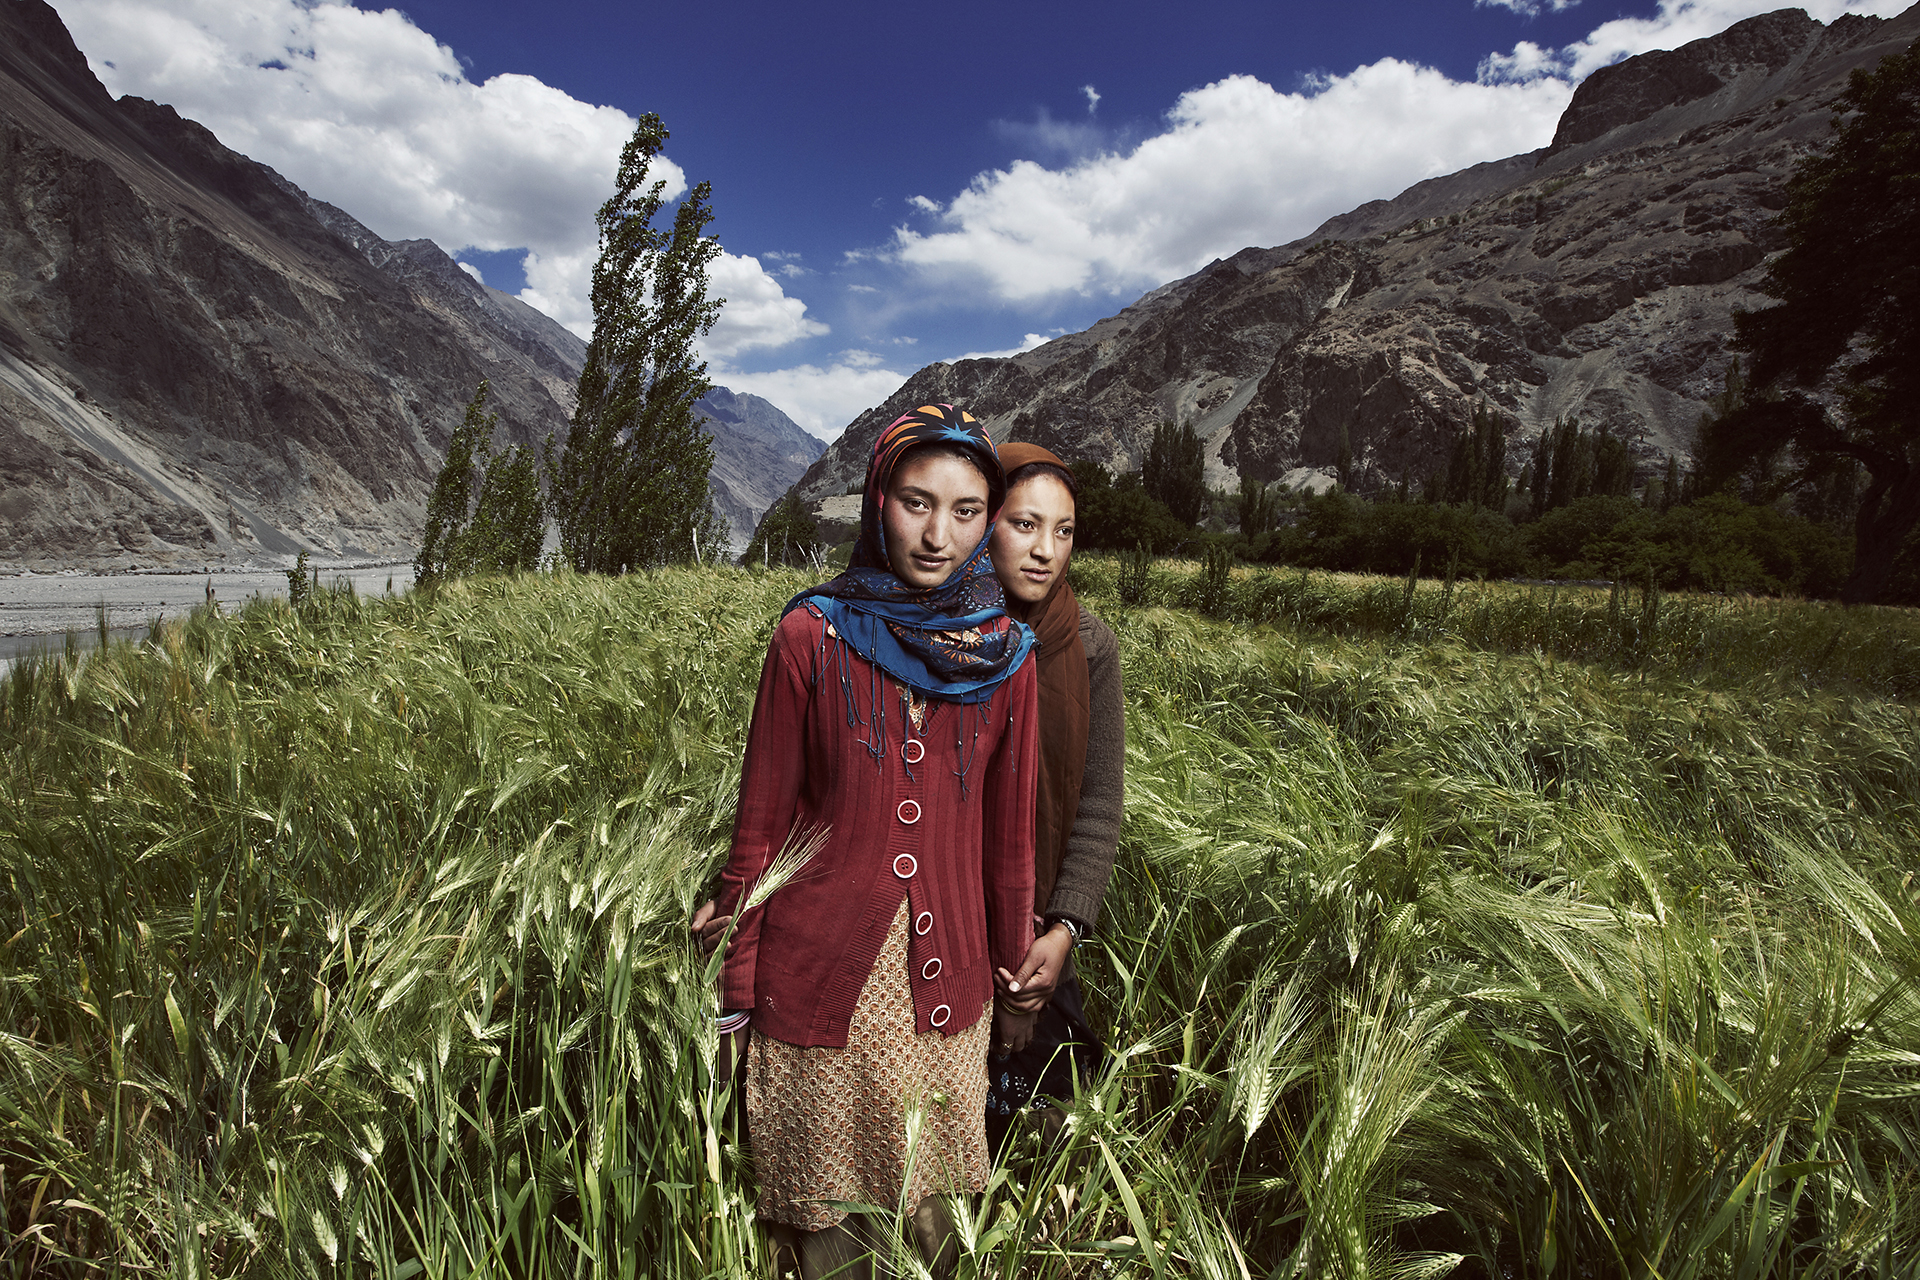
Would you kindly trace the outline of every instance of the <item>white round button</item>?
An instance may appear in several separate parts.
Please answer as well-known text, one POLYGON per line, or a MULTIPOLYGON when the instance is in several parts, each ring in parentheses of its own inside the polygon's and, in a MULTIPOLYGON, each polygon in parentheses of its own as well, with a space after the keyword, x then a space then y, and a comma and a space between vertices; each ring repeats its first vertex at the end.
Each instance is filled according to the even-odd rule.
POLYGON ((917 823, 921 816, 921 807, 916 800, 908 799, 902 801, 896 811, 897 816, 904 825, 911 825, 917 823))
POLYGON ((949 1005, 943 1004, 933 1010, 929 1018, 930 1025, 935 1028, 944 1027, 951 1018, 951 1009, 949 1005))
POLYGON ((932 926, 933 918, 930 912, 924 911, 916 917, 914 928, 917 936, 923 936, 929 932, 932 926))
POLYGON ((919 762, 923 759, 925 750, 924 745, 919 739, 909 739, 903 744, 902 751, 903 759, 909 764, 914 764, 919 762))
POLYGON ((941 961, 937 956, 928 960, 923 966, 921 976, 923 980, 931 980, 937 977, 941 971, 941 961))
POLYGON ((902 854, 897 856, 893 863, 893 871, 896 876, 904 880, 909 879, 917 872, 917 860, 912 854, 902 854), (902 863, 906 864, 905 870, 902 870, 902 863))

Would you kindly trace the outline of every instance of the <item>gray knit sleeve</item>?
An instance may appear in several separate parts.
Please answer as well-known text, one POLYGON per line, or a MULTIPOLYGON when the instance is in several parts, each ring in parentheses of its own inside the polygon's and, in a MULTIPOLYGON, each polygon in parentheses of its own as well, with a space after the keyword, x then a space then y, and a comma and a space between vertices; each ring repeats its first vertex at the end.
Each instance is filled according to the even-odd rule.
POLYGON ((1087 757, 1077 813, 1048 904, 1047 914, 1069 917, 1088 928, 1097 925, 1102 902, 1111 874, 1123 812, 1125 744, 1124 702, 1119 647, 1113 631, 1082 607, 1079 628, 1089 664, 1090 712, 1087 757))

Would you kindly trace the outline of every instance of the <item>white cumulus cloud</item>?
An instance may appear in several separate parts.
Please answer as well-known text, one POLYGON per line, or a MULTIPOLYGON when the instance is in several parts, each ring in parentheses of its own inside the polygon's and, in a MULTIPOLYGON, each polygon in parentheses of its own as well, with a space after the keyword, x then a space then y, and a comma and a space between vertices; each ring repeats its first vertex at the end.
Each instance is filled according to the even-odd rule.
POLYGON ((1019 346, 1001 350, 969 352, 953 358, 954 361, 977 359, 995 359, 1008 358, 1032 350, 1061 335, 1064 331, 1057 329, 1050 334, 1028 332, 1019 346))
MULTIPOLYGON (((1251 76, 1234 75, 1183 94, 1167 113, 1165 129, 1131 147, 1085 146, 1097 133, 1078 137, 1081 149, 1052 165, 1024 159, 980 175, 945 204, 920 196, 909 203, 928 220, 897 227, 884 255, 928 281, 974 291, 1000 303, 1029 304, 1063 296, 1122 296, 1172 280, 1248 246, 1271 246, 1305 235, 1326 218, 1466 166, 1529 151, 1548 143, 1578 80, 1602 66, 1648 50, 1676 47, 1777 7, 1780 0, 1662 0, 1654 17, 1603 21, 1581 40, 1558 49, 1527 42, 1483 59, 1475 83, 1457 81, 1437 70, 1390 57, 1285 93, 1251 76)), ((1806 0, 1807 12, 1827 23, 1847 13, 1893 16, 1912 0, 1806 0)), ((1578 0, 1475 0, 1528 16, 1571 8, 1578 0)), ((1020 126, 1040 150, 1059 127, 1043 118, 1037 126, 1020 126)))
POLYGON ((1555 79, 1496 85, 1458 82, 1433 69, 1387 58, 1312 85, 1307 92, 1284 93, 1248 75, 1233 76, 1183 94, 1168 113, 1168 129, 1125 152, 1106 152, 1056 169, 1026 160, 981 175, 946 205, 932 231, 898 228, 889 252, 894 260, 936 278, 973 282, 1001 301, 1024 302, 1062 294, 1118 294, 1159 284, 1250 245, 1272 245, 1302 236, 1327 217, 1469 164, 1533 149, 1547 142, 1572 89, 1555 79))
POLYGON ((888 369, 874 353, 856 350, 843 352, 825 365, 807 364, 765 372, 749 373, 732 369, 717 361, 709 372, 714 381, 736 391, 758 395, 778 406, 804 429, 825 440, 833 441, 858 414, 882 402, 908 380, 909 373, 888 369))
POLYGON ((709 294, 726 300, 713 329, 700 344, 708 358, 725 360, 752 348, 776 348, 798 340, 827 334, 829 326, 807 317, 805 302, 785 294, 781 285, 753 256, 737 256, 723 252, 709 269, 709 294))
MULTIPOLYGON (((598 251, 594 214, 613 189, 621 149, 636 120, 616 107, 590 105, 527 75, 500 74, 478 84, 468 79, 456 54, 396 9, 368 11, 337 0, 58 0, 56 8, 110 91, 163 101, 210 128, 224 144, 279 171, 312 194, 340 206, 386 239, 431 238, 449 251, 525 249, 526 300, 584 336, 591 332, 591 270, 598 251)), ((738 349, 819 331, 751 258, 722 260, 720 294, 741 300, 740 312, 716 327, 717 348, 738 349)), ((682 169, 663 156, 652 171, 675 199, 688 188, 682 169)))

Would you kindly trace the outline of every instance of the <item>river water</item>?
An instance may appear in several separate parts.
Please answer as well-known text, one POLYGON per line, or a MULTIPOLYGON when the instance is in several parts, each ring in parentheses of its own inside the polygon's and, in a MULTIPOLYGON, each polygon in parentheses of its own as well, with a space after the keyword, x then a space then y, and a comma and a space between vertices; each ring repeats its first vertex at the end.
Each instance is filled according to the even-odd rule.
MULTIPOLYGON (((192 574, 140 573, 99 575, 75 573, 0 575, 0 675, 20 653, 63 647, 66 634, 73 633, 84 648, 97 643, 98 610, 106 607, 110 634, 117 638, 140 636, 154 617, 176 617, 206 602, 209 584, 222 607, 236 607, 255 596, 285 598, 289 583, 283 571, 249 570, 192 574)), ((319 580, 325 588, 347 580, 361 596, 409 590, 414 576, 411 563, 319 570, 319 580)))

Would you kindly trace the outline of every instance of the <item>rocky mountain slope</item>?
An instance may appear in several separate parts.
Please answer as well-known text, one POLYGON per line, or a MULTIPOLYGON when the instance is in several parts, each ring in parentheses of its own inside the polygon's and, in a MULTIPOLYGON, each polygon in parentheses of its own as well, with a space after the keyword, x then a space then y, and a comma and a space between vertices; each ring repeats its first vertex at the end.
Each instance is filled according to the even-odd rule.
MULTIPOLYGON (((1420 479, 1443 465, 1451 438, 1483 398, 1523 441, 1565 415, 1624 437, 1647 468, 1669 453, 1689 454, 1694 428, 1729 367, 1732 311, 1769 302, 1753 291, 1767 254, 1780 246, 1770 223, 1794 161, 1826 139, 1833 103, 1849 72, 1907 47, 1920 33, 1920 6, 1890 21, 1850 15, 1825 26, 1794 9, 1759 16, 1676 50, 1648 53, 1594 73, 1577 90, 1549 147, 1418 184, 1392 200, 1368 203, 1285 247, 1246 250, 1147 295, 1114 317, 1013 358, 937 364, 921 370, 895 395, 857 419, 800 481, 801 496, 820 503, 859 477, 877 431, 903 411, 926 401, 958 402, 989 423, 996 437, 1038 441, 1073 459, 1092 459, 1120 472, 1138 467, 1157 422, 1191 422, 1208 443, 1208 481, 1299 479, 1348 456, 1361 488, 1420 479)), ((1525 450, 1508 448, 1515 469, 1525 450)))
MULTIPOLYGON (((479 284, 430 241, 389 242, 157 103, 109 96, 44 0, 0 0, 0 569, 191 567, 220 563, 279 563, 302 549, 324 560, 411 559, 446 441, 479 381, 491 379, 504 444, 563 432, 586 346, 577 336, 519 300, 479 284)), ((704 407, 716 425, 716 493, 741 539, 822 447, 766 402, 718 390, 704 407)))
POLYGON ((729 524, 735 546, 743 548, 759 519, 825 450, 826 444, 803 429, 775 405, 761 397, 717 387, 694 406, 707 420, 714 436, 715 460, 709 476, 716 507, 729 524))
MULTIPOLYGON (((439 287, 387 272, 318 216, 304 194, 163 105, 106 94, 52 10, 39 0, 0 1, 0 406, 0 562, 36 567, 189 564, 271 557, 305 549, 336 559, 409 556, 445 440, 480 379, 491 378, 508 433, 525 440, 565 426, 563 363, 546 342, 496 318, 512 310, 446 261, 439 287)), ((420 246, 385 246, 412 264, 426 257, 420 246)))

